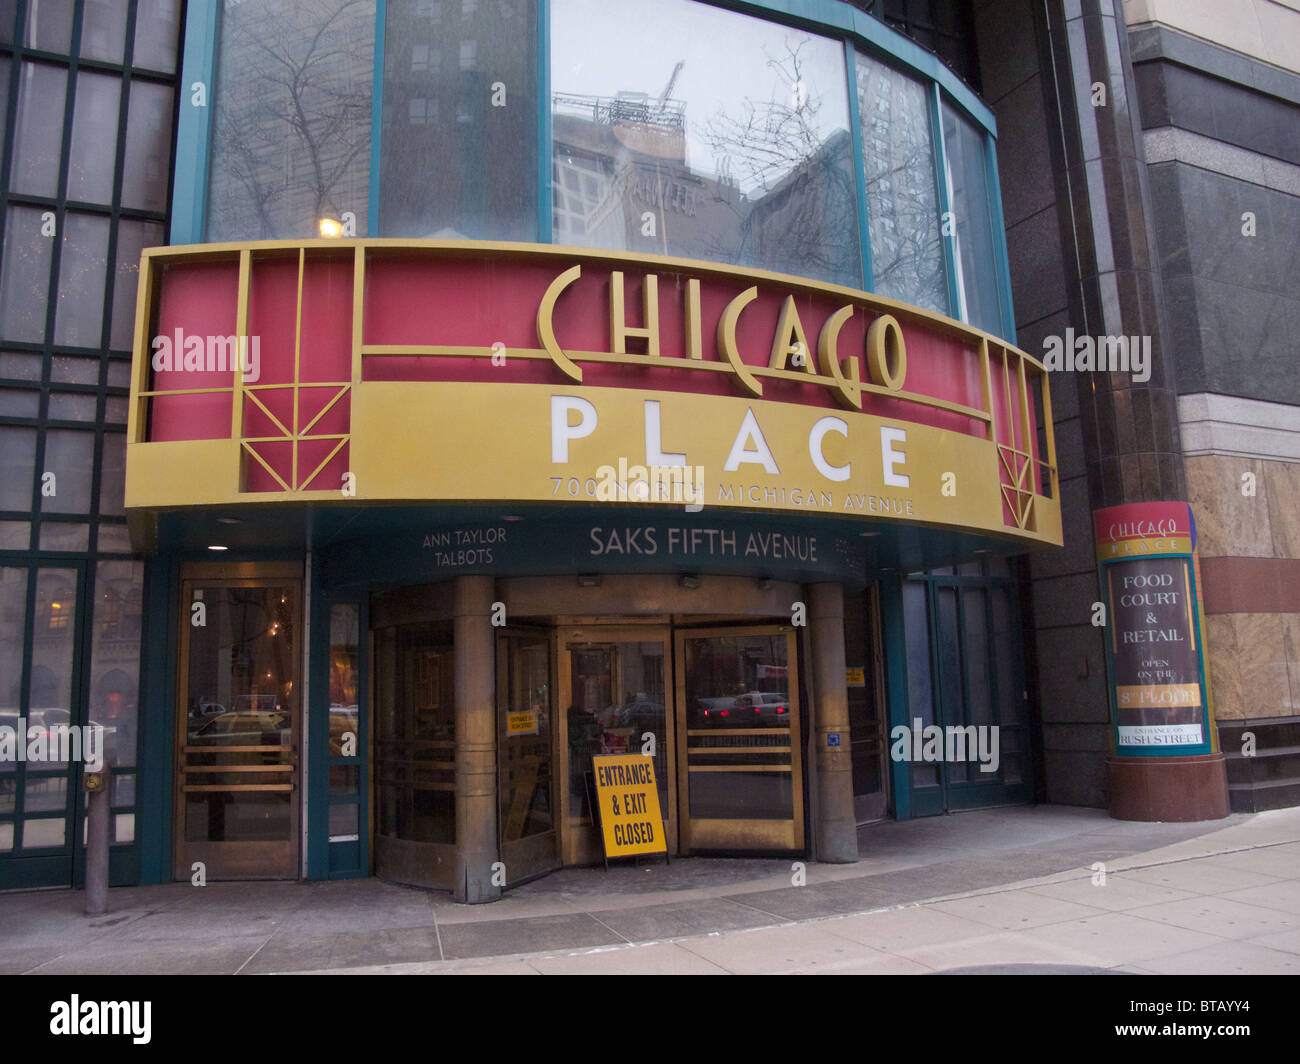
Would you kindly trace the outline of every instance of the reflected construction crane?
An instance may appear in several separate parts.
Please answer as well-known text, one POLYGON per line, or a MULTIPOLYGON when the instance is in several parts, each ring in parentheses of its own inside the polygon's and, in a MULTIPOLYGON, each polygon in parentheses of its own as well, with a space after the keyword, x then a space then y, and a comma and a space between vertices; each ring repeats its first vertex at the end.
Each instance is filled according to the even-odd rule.
POLYGON ((667 108, 667 103, 671 96, 672 91, 685 64, 684 59, 677 61, 668 81, 659 98, 657 104, 657 111, 659 115, 663 115, 667 108))

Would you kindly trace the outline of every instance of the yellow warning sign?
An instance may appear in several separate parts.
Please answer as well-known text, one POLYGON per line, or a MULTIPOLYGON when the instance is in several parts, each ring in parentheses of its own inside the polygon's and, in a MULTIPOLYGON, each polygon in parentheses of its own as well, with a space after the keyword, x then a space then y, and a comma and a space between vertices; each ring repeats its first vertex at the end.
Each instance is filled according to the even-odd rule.
POLYGON ((666 853, 666 841, 652 756, 639 754, 593 756, 593 765, 598 806, 606 857, 625 856, 653 853, 666 853))
POLYGON ((847 667, 845 671, 845 678, 846 686, 855 687, 865 686, 865 681, 864 668, 860 667, 847 667))
POLYGON ((507 713, 507 735, 519 735, 538 734, 538 713, 533 710, 507 713))

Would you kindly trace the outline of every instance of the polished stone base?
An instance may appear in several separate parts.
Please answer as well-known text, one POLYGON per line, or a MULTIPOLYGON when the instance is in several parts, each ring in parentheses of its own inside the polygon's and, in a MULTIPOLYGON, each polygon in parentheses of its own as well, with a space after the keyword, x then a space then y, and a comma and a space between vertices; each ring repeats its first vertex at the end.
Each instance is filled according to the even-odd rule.
POLYGON ((1107 761, 1110 785, 1110 814, 1114 819, 1149 822, 1191 822, 1226 818, 1229 813, 1226 761, 1222 753, 1196 756, 1110 757, 1107 761))

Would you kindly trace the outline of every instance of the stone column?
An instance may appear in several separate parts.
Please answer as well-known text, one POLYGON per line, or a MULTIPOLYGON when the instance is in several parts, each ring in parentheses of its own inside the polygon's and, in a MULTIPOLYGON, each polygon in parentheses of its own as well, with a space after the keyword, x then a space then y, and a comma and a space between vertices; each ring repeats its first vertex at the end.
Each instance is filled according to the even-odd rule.
POLYGON ((494 630, 490 621, 495 582, 489 576, 463 576, 454 580, 455 700, 456 730, 456 900, 467 904, 499 900, 502 887, 493 885, 493 864, 500 860, 497 830, 497 803, 494 630))
POLYGON ((816 755, 816 787, 815 856, 817 860, 830 863, 853 863, 859 859, 854 811, 848 706, 845 676, 843 593, 841 584, 828 582, 809 585, 810 603, 809 614, 812 658, 813 726, 816 755), (830 744, 838 736, 838 745, 830 744))
MULTIPOLYGON (((1185 502, 1187 491, 1179 429, 1173 356, 1166 343, 1165 312, 1135 84, 1121 0, 1045 0, 1047 44, 1052 76, 1047 90, 1049 113, 1061 135, 1054 162, 1068 245, 1075 248, 1071 324, 1077 337, 1092 337, 1099 352, 1126 336, 1150 354, 1144 373, 1130 372, 1079 371, 1075 374, 1092 511, 1133 503, 1185 502)), ((1217 753, 1182 757, 1109 757, 1108 767, 1111 814, 1119 819, 1182 820, 1190 807, 1203 819, 1228 815, 1225 758, 1217 753)))

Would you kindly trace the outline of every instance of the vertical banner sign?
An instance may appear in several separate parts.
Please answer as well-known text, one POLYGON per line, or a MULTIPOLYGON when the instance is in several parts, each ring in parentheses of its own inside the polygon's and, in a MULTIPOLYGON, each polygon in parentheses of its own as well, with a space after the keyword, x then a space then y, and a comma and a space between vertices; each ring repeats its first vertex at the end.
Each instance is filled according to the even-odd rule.
POLYGON ((660 808, 652 756, 630 753, 626 755, 599 755, 592 758, 605 858, 646 854, 666 853, 666 837, 660 808))
POLYGON ((1203 648, 1204 622, 1200 599, 1194 519, 1187 503, 1162 502, 1132 504, 1095 511, 1094 526, 1102 588, 1107 612, 1106 641, 1116 752, 1119 756, 1211 754, 1217 748, 1203 648))

